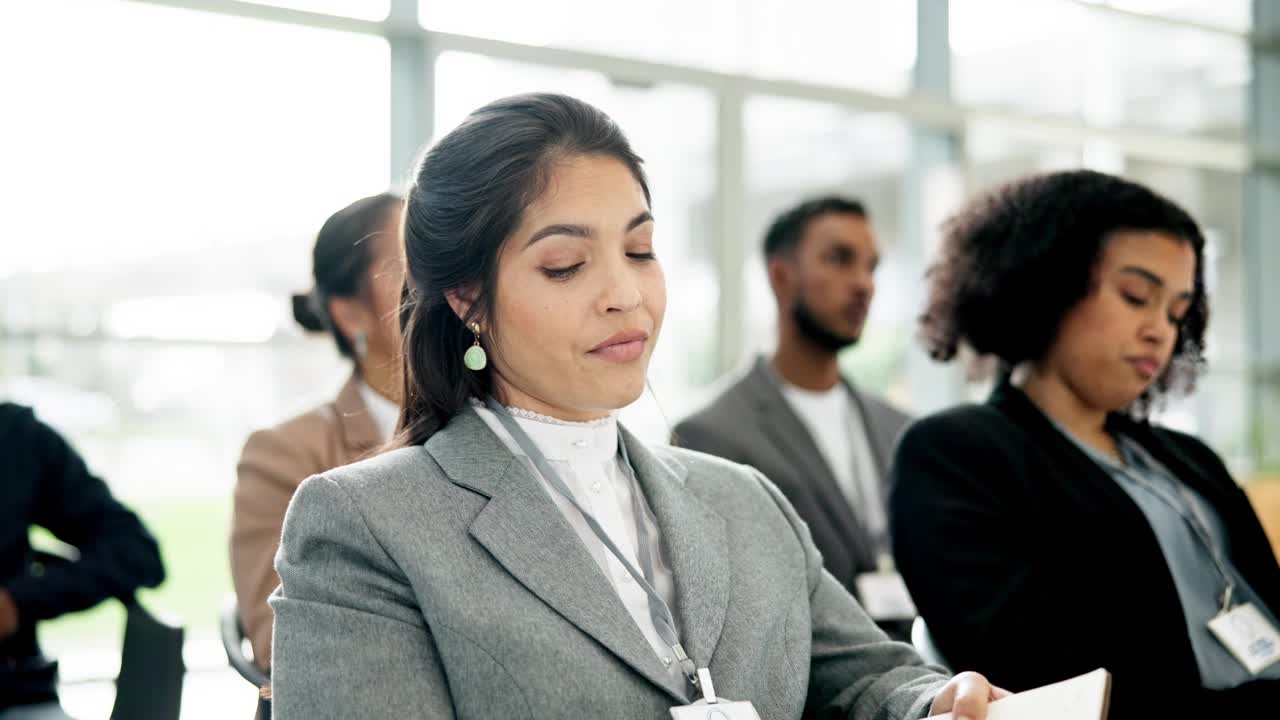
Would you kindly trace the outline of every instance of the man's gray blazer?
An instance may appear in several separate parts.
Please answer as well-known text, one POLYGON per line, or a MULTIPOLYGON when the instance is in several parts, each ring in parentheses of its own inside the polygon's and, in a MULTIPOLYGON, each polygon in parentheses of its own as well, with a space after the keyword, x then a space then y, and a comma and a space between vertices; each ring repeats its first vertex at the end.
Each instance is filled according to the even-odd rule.
MULTIPOLYGON (((587 550, 541 484, 469 407, 422 446, 401 449, 307 479, 289 506, 276 565, 283 583, 270 600, 275 612, 273 667, 274 715, 280 720, 327 718, 668 718, 668 707, 690 701, 686 688, 675 684, 587 550)), ((753 470, 696 452, 647 446, 623 432, 638 482, 656 517, 675 583, 675 614, 685 649, 699 666, 709 666, 719 696, 753 702, 762 718, 849 717, 861 720, 922 717, 944 680, 906 645, 889 641, 823 566, 804 524, 773 485, 753 470)))
MULTIPOLYGON (((757 468, 777 486, 808 525, 827 568, 845 587, 852 591, 857 574, 877 569, 877 557, 873 540, 851 508, 811 435, 785 398, 775 373, 764 358, 758 358, 753 367, 705 408, 676 425, 673 441, 679 446, 708 453, 757 468)), ((879 399, 845 384, 860 411, 886 503, 890 493, 888 468, 896 441, 911 418, 879 399)))

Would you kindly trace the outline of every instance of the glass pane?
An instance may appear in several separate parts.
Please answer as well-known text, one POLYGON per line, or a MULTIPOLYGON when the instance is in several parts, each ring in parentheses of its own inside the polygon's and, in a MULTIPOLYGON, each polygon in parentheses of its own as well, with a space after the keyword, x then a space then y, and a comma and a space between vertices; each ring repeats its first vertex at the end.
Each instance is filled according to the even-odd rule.
POLYGON ((1085 0, 1101 5, 1107 5, 1133 12, 1195 22, 1242 32, 1248 31, 1252 25, 1252 0, 1085 0))
POLYGON ((585 0, 550 0, 540 3, 511 3, 500 0, 453 1, 449 0, 422 0, 421 22, 430 29, 541 46, 553 46, 734 73, 854 87, 890 94, 903 94, 909 90, 910 73, 915 57, 915 3, 868 0, 796 0, 786 3, 766 0, 686 2, 682 0, 654 0, 639 10, 620 17, 613 5, 585 0))
MULTIPOLYGON (((1080 167, 1083 162, 1083 150, 1077 145, 1048 146, 1037 140, 1024 138, 1004 127, 993 126, 983 123, 973 123, 967 128, 964 140, 965 186, 970 193, 977 193, 1024 175, 1080 167)), ((1112 169, 1097 167, 1101 170, 1112 169)), ((1090 163, 1096 167, 1099 163, 1090 163)))
POLYGON ((882 261, 877 273, 875 296, 861 341, 841 355, 841 365, 865 387, 891 396, 904 403, 907 396, 905 362, 906 353, 916 352, 913 325, 917 309, 912 306, 910 285, 917 282, 921 270, 902 248, 907 239, 899 236, 902 186, 910 151, 910 129, 900 117, 886 114, 854 112, 836 105, 767 96, 750 97, 745 105, 747 246, 745 270, 746 305, 744 319, 748 353, 771 353, 776 344, 776 303, 766 275, 762 247, 764 232, 777 214, 812 196, 834 193, 860 198, 867 207, 881 247, 882 261))
POLYGON ((661 338, 650 367, 650 379, 657 399, 644 398, 626 411, 624 418, 630 428, 650 441, 664 442, 670 435, 663 415, 674 420, 693 410, 694 389, 711 381, 715 375, 718 284, 714 261, 716 231, 714 226, 715 108, 713 96, 702 90, 680 85, 633 86, 613 84, 597 72, 563 70, 507 62, 465 53, 443 53, 436 63, 436 132, 438 138, 456 126, 469 112, 498 97, 524 92, 543 91, 567 93, 597 106, 615 118, 645 162, 653 198, 653 211, 656 218, 656 248, 666 274, 668 307, 661 338))
MULTIPOLYGON (((62 430, 123 499, 134 504, 159 536, 171 574, 153 604, 186 619, 191 641, 216 643, 215 618, 229 584, 225 539, 236 460, 247 434, 333 395, 345 372, 328 342, 302 339, 290 320, 289 293, 309 288, 313 236, 327 215, 353 199, 385 189, 389 171, 389 55, 385 40, 129 2, 42 1, 4 4, 0 14, 0 66, 39 69, 0 74, 0 105, 39 111, 7 113, 0 136, 0 195, 6 198, 8 232, 0 267, 0 395, 33 405, 46 420, 62 430), (30 32, 31 27, 57 27, 57 33, 30 32)), ((41 626, 45 649, 63 660, 63 677, 104 676, 94 657, 118 658, 119 630, 108 607, 41 626)))
POLYGON ((1219 33, 1172 27, 1150 21, 1098 12, 1078 3, 1053 0, 1031 3, 1014 0, 956 0, 951 6, 954 96, 962 103, 1007 107, 1031 113, 1079 118, 1091 124, 1197 132, 1230 139, 1242 139, 1249 77, 1248 47, 1242 39, 1219 33))
POLYGON ((245 0, 257 4, 266 5, 369 20, 384 20, 389 13, 390 0, 245 0))

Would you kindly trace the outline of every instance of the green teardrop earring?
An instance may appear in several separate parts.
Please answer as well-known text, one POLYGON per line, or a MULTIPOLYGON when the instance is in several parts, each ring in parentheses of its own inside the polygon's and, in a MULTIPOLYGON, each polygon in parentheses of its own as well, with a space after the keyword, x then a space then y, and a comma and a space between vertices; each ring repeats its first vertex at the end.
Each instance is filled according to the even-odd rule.
POLYGON ((478 323, 472 323, 470 327, 475 337, 474 344, 465 351, 463 360, 466 367, 473 371, 479 371, 484 369, 487 365, 487 355, 485 350, 480 344, 480 327, 478 323))

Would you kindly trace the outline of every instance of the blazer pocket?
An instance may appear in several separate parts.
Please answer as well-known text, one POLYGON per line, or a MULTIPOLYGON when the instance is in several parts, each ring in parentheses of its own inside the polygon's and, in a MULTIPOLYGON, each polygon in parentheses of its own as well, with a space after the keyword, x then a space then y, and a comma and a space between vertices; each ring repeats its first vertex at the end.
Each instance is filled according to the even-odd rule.
POLYGON ((456 717, 460 720, 500 718, 507 719, 526 718, 532 720, 533 714, 526 697, 510 672, 485 648, 465 635, 447 627, 436 626, 432 628, 437 637, 437 646, 440 651, 456 717), (442 642, 442 635, 448 636, 448 642, 442 642))

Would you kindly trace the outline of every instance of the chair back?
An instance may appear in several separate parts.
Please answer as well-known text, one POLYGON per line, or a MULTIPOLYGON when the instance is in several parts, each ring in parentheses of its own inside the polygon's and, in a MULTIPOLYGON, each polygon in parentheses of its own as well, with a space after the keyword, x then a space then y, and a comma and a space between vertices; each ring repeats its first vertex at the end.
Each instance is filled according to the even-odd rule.
POLYGON ((184 627, 167 623, 153 615, 133 599, 123 600, 127 611, 126 625, 116 697, 111 716, 111 720, 178 720, 186 668, 183 659, 184 627))
POLYGON ((224 602, 220 618, 220 632, 225 653, 231 666, 247 681, 255 686, 259 692, 258 715, 260 720, 270 720, 271 714, 270 676, 259 667, 246 649, 250 645, 246 641, 246 634, 241 620, 237 601, 235 595, 228 595, 224 602))
POLYGON ((946 668, 950 667, 945 658, 934 643, 926 622, 922 616, 917 616, 912 624, 911 633, 911 641, 918 654, 928 663, 946 668))

